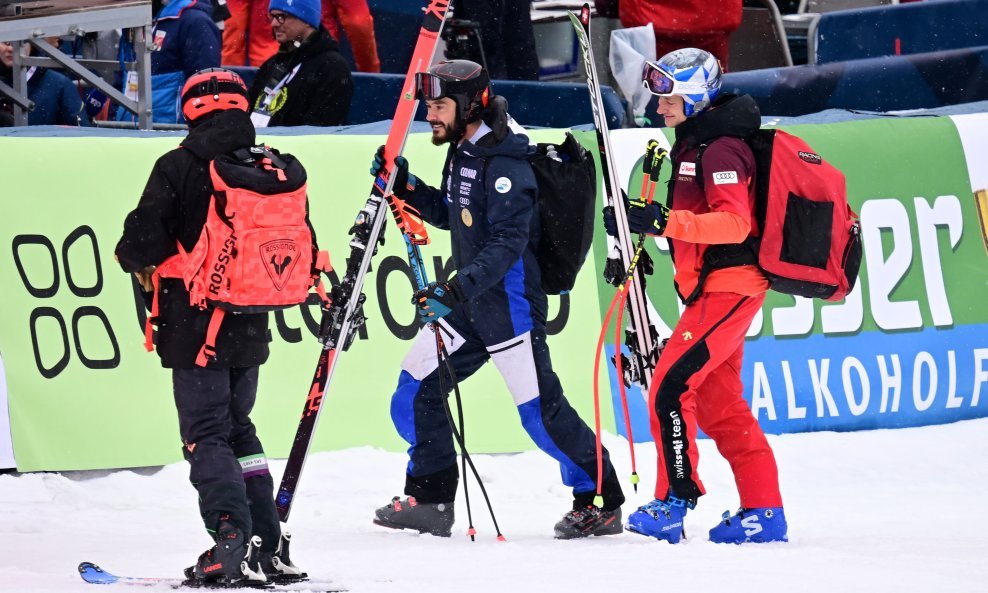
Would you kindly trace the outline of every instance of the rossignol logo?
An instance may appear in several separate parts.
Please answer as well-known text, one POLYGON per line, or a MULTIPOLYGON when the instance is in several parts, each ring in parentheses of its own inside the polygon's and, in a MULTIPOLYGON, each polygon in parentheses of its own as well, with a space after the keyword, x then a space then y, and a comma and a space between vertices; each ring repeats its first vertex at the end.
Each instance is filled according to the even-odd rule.
POLYGON ((673 411, 669 414, 672 420, 672 445, 674 453, 674 466, 677 479, 681 479, 685 477, 683 452, 684 446, 683 438, 682 421, 677 411, 673 411))
POLYGON ((294 240, 283 239, 270 241, 259 246, 261 259, 276 289, 280 292, 284 288, 298 259, 298 246, 294 240))
POLYGON ((810 152, 802 151, 798 151, 799 158, 811 164, 819 165, 822 164, 822 158, 817 154, 810 152))
POLYGON ((218 295, 224 282, 228 264, 233 257, 236 245, 236 237, 231 235, 224 243, 222 248, 215 261, 209 279, 208 292, 214 296, 218 295))

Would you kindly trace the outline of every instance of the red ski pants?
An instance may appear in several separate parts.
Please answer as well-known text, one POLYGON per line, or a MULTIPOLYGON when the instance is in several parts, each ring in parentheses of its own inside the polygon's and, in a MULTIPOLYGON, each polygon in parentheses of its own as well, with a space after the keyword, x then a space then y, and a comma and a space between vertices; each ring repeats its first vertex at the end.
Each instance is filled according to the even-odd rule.
POLYGON ((743 397, 743 387, 740 376, 745 335, 765 296, 745 296, 733 293, 704 293, 691 305, 687 306, 660 356, 649 393, 650 427, 657 450, 657 464, 655 498, 665 500, 669 494, 693 502, 706 492, 697 472, 699 456, 695 443, 698 425, 713 441, 731 466, 739 493, 741 506, 745 508, 782 506, 776 461, 764 435, 743 397))
POLYGON ((258 67, 277 52, 279 45, 274 39, 270 24, 271 20, 268 14, 269 0, 228 0, 227 5, 232 15, 225 23, 222 38, 222 64, 226 66, 251 66, 258 67))

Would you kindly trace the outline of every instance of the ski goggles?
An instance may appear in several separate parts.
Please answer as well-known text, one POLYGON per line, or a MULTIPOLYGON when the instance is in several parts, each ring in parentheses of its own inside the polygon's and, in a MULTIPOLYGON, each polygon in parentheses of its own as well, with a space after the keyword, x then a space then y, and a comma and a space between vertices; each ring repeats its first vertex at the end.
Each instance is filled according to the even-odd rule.
POLYGON ((660 96, 704 94, 710 91, 704 82, 685 82, 677 80, 669 73, 652 62, 646 61, 643 66, 642 79, 642 84, 650 93, 660 96))
POLYGON ((418 72, 415 76, 415 82, 416 98, 423 100, 436 100, 447 96, 446 89, 446 80, 428 72, 418 72))

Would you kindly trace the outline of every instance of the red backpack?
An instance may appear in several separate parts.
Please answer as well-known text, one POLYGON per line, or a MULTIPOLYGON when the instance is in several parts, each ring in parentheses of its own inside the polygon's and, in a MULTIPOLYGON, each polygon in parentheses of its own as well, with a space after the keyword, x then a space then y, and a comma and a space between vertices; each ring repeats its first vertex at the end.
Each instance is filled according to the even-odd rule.
MULTIPOLYGON (((216 336, 226 313, 259 313, 287 308, 304 302, 313 286, 325 303, 328 299, 319 274, 330 271, 328 252, 316 250, 311 229, 307 221, 307 187, 305 170, 292 155, 277 154, 266 146, 257 146, 217 157, 209 164, 213 192, 200 238, 190 252, 186 253, 179 242, 177 254, 167 259, 154 272, 154 286, 157 294, 159 277, 183 279, 190 296, 190 304, 201 309, 213 308, 205 342, 195 363, 203 367, 214 357, 216 336)), ((159 300, 156 294, 145 331, 147 350, 152 350, 152 324, 157 321, 159 300)))
MULTIPOLYGON (((755 197, 755 221, 761 235, 750 237, 740 245, 715 245, 706 249, 703 276, 715 269, 746 264, 757 264, 769 280, 772 289, 786 294, 836 301, 843 299, 853 288, 857 280, 862 254, 858 216, 848 205, 844 175, 810 148, 802 139, 780 130, 764 129, 745 139, 754 153, 756 164, 755 197)), ((701 145, 697 158, 697 179, 702 181, 701 162, 705 145, 701 145)))

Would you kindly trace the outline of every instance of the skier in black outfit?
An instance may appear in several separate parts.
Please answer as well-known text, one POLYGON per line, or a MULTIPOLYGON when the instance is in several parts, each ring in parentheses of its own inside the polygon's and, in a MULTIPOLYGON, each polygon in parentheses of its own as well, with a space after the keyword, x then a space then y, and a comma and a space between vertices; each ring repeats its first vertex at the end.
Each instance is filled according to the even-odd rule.
MULTIPOLYGON (((440 62, 418 78, 417 90, 426 105, 434 145, 450 144, 440 188, 430 187, 410 174, 404 157, 396 159, 394 192, 419 211, 426 222, 450 232, 456 276, 432 284, 414 296, 422 320, 440 325, 457 378, 463 381, 492 359, 513 397, 521 423, 536 445, 559 463, 563 482, 573 490, 573 507, 555 526, 555 536, 562 539, 620 533, 623 493, 605 449, 604 454, 603 507, 592 505, 596 491, 597 461, 594 434, 567 401, 551 363, 545 332, 547 301, 536 256, 541 231, 535 175, 526 157, 533 151, 527 136, 513 132, 507 125, 506 101, 492 95, 486 71, 470 60, 440 62)), ((404 360, 391 405, 392 419, 399 433, 410 445, 403 500, 397 498, 377 510, 374 522, 385 527, 411 529, 449 537, 454 520, 453 502, 459 480, 452 434, 441 400, 449 394, 441 392, 433 331, 424 327, 404 360)), ((383 165, 380 149, 371 173, 383 165)))
POLYGON ((320 23, 321 7, 319 0, 271 0, 270 10, 272 30, 280 46, 279 51, 261 65, 251 86, 249 96, 253 112, 252 119, 257 127, 292 126, 334 126, 346 124, 353 93, 353 83, 349 65, 340 53, 337 43, 320 23))
POLYGON ((204 342, 211 312, 191 306, 189 294, 181 278, 159 278, 160 286, 156 293, 152 290, 152 273, 177 253, 176 240, 187 253, 200 239, 213 189, 209 169, 212 158, 255 145, 255 132, 248 115, 247 89, 238 74, 218 68, 201 71, 187 80, 182 95, 183 110, 191 130, 179 146, 157 160, 136 209, 126 216, 123 235, 114 251, 123 271, 136 274, 148 299, 159 298, 157 349, 163 367, 172 369, 173 388, 184 455, 190 464, 190 480, 197 490, 202 519, 216 545, 201 555, 196 565, 185 571, 190 580, 223 583, 265 580, 265 574, 277 581, 300 576, 287 557, 287 536, 282 536, 273 497, 273 483, 264 453, 249 415, 255 401, 259 366, 268 359, 270 335, 267 313, 227 315, 218 333, 215 358, 206 367, 196 366, 196 356, 204 342), (261 537, 260 552, 241 570, 252 535, 261 537))

